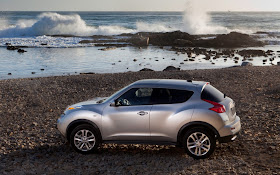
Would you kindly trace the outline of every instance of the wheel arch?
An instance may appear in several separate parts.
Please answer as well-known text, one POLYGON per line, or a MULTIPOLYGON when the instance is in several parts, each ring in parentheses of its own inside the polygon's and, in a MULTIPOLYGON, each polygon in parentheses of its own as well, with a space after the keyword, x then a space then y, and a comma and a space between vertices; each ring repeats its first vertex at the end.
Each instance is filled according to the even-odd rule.
POLYGON ((80 125, 84 124, 88 124, 94 127, 99 136, 101 141, 102 141, 102 137, 101 132, 98 126, 93 122, 89 120, 83 119, 80 119, 73 121, 67 126, 66 133, 66 137, 68 141, 70 140, 70 136, 72 131, 73 131, 73 129, 80 125))
POLYGON ((220 137, 220 136, 217 130, 210 124, 205 122, 199 121, 193 121, 195 122, 191 122, 186 124, 182 126, 178 132, 177 138, 177 142, 180 146, 182 144, 182 140, 185 133, 189 130, 193 128, 202 127, 207 129, 213 132, 214 134, 215 139, 221 138, 220 137))

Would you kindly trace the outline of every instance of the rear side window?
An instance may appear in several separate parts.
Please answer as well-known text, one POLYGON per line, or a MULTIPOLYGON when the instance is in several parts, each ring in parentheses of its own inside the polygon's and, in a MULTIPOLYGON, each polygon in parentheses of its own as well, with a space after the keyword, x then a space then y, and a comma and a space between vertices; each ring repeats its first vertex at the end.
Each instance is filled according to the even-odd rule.
POLYGON ((167 104, 182 103, 187 101, 193 94, 193 92, 191 91, 184 90, 172 89, 158 88, 154 88, 151 97, 151 104, 167 104))
POLYGON ((224 97, 224 94, 214 87, 208 84, 209 85, 206 85, 201 94, 201 99, 209 100, 214 102, 218 102, 216 103, 223 101, 224 97))

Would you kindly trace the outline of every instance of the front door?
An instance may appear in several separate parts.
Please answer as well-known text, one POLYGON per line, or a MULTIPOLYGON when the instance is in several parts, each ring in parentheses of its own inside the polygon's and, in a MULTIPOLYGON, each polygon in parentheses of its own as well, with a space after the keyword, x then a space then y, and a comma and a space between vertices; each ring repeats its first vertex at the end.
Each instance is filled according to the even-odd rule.
POLYGON ((149 140, 150 138, 150 112, 153 105, 149 105, 151 92, 151 89, 147 88, 134 88, 129 90, 119 97, 116 101, 115 106, 109 106, 105 107, 102 118, 102 130, 103 140, 118 140, 123 141, 127 140, 134 141, 140 140, 138 141, 149 140))

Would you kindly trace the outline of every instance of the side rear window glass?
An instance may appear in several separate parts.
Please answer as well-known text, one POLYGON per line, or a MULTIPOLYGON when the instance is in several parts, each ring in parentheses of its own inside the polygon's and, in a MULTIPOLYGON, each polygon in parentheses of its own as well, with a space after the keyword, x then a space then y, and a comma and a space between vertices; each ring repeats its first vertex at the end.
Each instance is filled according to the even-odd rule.
POLYGON ((216 103, 223 101, 224 97, 224 94, 214 87, 210 85, 206 85, 201 94, 201 99, 209 100, 214 102, 218 102, 216 103))
POLYGON ((193 92, 192 91, 182 90, 172 89, 158 88, 154 88, 151 97, 151 104, 167 104, 182 103, 187 101, 193 94, 193 92))

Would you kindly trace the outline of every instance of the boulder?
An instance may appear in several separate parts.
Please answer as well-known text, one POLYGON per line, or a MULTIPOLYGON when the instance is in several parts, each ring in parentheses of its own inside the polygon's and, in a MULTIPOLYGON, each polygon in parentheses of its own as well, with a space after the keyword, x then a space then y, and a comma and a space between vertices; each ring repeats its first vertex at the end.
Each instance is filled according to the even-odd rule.
POLYGON ((257 40, 246 34, 244 34, 236 32, 230 32, 232 33, 219 35, 216 38, 212 39, 202 39, 196 40, 195 44, 196 46, 205 47, 225 48, 246 47, 251 47, 262 46, 265 44, 262 42, 257 40))
POLYGON ((100 50, 104 51, 113 50, 117 48, 115 47, 105 47, 107 48, 97 49, 100 50))
POLYGON ((9 45, 7 46, 7 50, 18 50, 19 48, 15 46, 9 45))
POLYGON ((22 49, 18 49, 17 53, 18 52, 21 53, 28 52, 22 49))
POLYGON ((174 45, 188 47, 194 46, 193 45, 192 41, 183 39, 177 39, 174 41, 174 45))
POLYGON ((245 50, 241 50, 237 53, 240 55, 244 57, 249 57, 262 56, 266 56, 267 54, 265 51, 261 50, 243 49, 245 50))
POLYGON ((254 65, 250 62, 242 62, 241 66, 252 66, 254 65))
POLYGON ((157 33, 153 33, 149 32, 145 33, 143 32, 138 34, 140 34, 143 36, 149 37, 149 43, 153 45, 160 46, 171 46, 176 45, 176 42, 181 42, 181 45, 183 41, 186 45, 186 43, 191 44, 191 43, 195 38, 195 37, 187 33, 179 31, 173 31, 175 32, 157 33), (177 40, 180 39, 180 41, 177 40))
POLYGON ((167 67, 162 71, 179 71, 180 69, 181 68, 177 68, 173 66, 169 66, 167 67))
POLYGON ((147 71, 155 71, 153 70, 148 68, 144 68, 140 70, 140 72, 147 71))
POLYGON ((148 46, 149 44, 149 37, 145 37, 141 35, 135 35, 131 37, 128 41, 130 43, 135 46, 139 46, 137 47, 144 46, 148 46))

